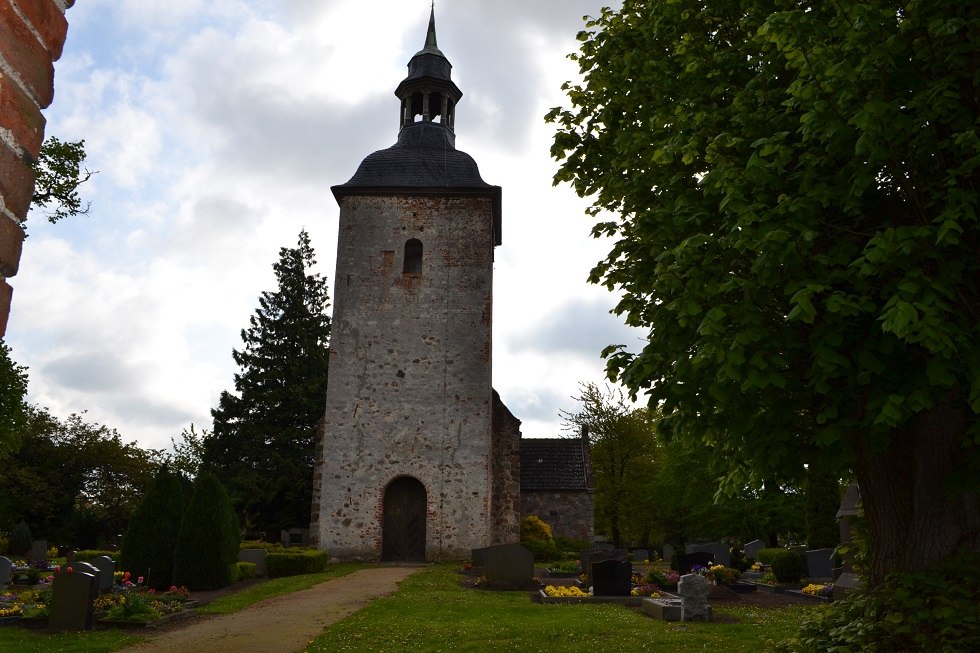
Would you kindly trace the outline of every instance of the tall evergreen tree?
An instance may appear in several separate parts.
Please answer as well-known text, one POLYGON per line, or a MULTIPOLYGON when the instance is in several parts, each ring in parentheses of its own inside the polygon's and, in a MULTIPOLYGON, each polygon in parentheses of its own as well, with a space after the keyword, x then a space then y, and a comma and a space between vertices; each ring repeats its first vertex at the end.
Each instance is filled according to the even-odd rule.
POLYGON ((275 292, 263 292, 248 328, 242 331, 244 350, 233 350, 233 357, 240 370, 235 376, 235 394, 223 391, 213 412, 213 431, 204 438, 202 470, 215 472, 227 489, 243 526, 249 534, 277 537, 279 530, 308 524, 312 492, 313 460, 317 425, 325 410, 330 325, 327 282, 320 274, 310 272, 316 259, 306 230, 299 233, 297 248, 281 248, 279 261, 273 266, 279 285, 275 292))

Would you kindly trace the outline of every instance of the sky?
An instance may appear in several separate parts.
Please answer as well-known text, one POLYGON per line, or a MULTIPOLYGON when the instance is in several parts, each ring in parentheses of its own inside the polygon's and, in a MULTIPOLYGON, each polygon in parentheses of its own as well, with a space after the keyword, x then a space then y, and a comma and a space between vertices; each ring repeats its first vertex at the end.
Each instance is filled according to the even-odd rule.
MULTIPOLYGON (((55 102, 46 111, 46 136, 85 141, 88 169, 98 172, 79 190, 90 213, 50 225, 41 213, 30 214, 19 274, 7 281, 15 288, 6 339, 15 360, 29 368, 29 400, 63 418, 78 412, 146 448, 164 449, 190 425, 208 430, 220 392, 234 388, 232 350, 242 348, 240 333, 256 309, 260 293, 277 289, 272 268, 282 247, 294 247, 300 230, 307 229, 318 257, 318 270, 333 287, 338 211, 329 187, 347 182, 365 156, 396 142, 399 104, 392 91, 406 75, 408 59, 424 45, 430 0, 169 0, 84 0, 68 10, 69 30, 64 55, 55 65, 55 102)), ((589 271, 608 251, 611 243, 592 239, 586 201, 565 186, 551 184, 558 164, 548 156, 554 129, 542 119, 549 108, 565 103, 561 85, 578 74, 567 55, 575 50, 584 15, 598 15, 602 0, 440 0, 435 7, 439 46, 453 65, 453 79, 463 92, 456 119, 457 148, 475 157, 484 180, 503 188, 503 244, 495 250, 493 383, 527 437, 557 437, 564 432, 561 411, 575 411, 581 383, 605 383, 602 349, 613 342, 637 351, 643 335, 609 312, 618 299, 604 288, 586 283, 589 271)))

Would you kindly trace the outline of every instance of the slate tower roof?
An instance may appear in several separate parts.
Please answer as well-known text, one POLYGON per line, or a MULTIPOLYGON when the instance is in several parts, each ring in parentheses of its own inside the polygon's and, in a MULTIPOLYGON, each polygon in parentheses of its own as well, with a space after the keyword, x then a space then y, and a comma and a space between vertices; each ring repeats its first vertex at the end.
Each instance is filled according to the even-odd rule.
POLYGON ((491 195, 493 201, 494 245, 501 245, 501 188, 484 182, 473 157, 455 148, 455 112, 462 93, 451 78, 452 65, 438 47, 433 7, 430 17, 424 47, 413 56, 408 64, 408 76, 396 87, 395 94, 400 101, 400 126, 396 143, 389 148, 372 153, 364 159, 351 179, 344 184, 331 187, 338 202, 345 195, 405 193, 442 193, 491 195))
POLYGON ((587 441, 583 438, 559 438, 555 439, 537 438, 523 438, 520 444, 520 462, 521 490, 591 490, 591 466, 589 458, 587 441))

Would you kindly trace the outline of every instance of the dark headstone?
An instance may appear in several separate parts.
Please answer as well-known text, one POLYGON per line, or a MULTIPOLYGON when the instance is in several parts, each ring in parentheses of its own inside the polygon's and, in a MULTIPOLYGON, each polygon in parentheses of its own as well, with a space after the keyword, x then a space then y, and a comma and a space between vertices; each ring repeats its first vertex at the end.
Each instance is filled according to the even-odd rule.
POLYGON ((754 561, 758 561, 758 554, 762 549, 766 548, 766 543, 761 540, 757 539, 744 544, 744 552, 747 559, 754 561))
POLYGON ((47 542, 42 540, 33 541, 30 553, 30 560, 32 563, 43 562, 47 561, 47 542))
POLYGON ((675 551, 673 546, 669 544, 663 544, 663 559, 666 564, 671 565, 675 554, 675 551))
POLYGON ((710 610, 708 606, 708 598, 710 587, 706 578, 696 574, 688 574, 681 577, 678 584, 678 592, 682 600, 682 621, 698 620, 707 621, 711 620, 710 610))
POLYGON ((806 551, 805 556, 808 579, 815 579, 828 580, 833 577, 834 562, 833 557, 834 549, 828 548, 806 551))
POLYGON ((640 563, 644 563, 648 561, 650 557, 650 552, 645 549, 636 549, 631 552, 634 561, 640 563))
POLYGON ((530 584, 534 575, 534 563, 533 554, 526 548, 519 544, 502 544, 485 548, 484 569, 484 574, 489 581, 513 587, 523 587, 530 584))
POLYGON ((309 543, 309 529, 294 528, 281 531, 281 542, 285 547, 296 546, 307 546, 309 543))
POLYGON ((96 582, 96 591, 98 594, 98 589, 101 585, 102 571, 97 567, 89 562, 85 561, 86 562, 75 562, 71 567, 74 573, 83 573, 88 574, 94 577, 96 582))
POLYGON ((76 571, 70 572, 64 571, 55 575, 52 585, 52 595, 48 625, 50 630, 59 631, 74 631, 93 630, 93 602, 97 595, 96 578, 88 573, 76 571))
POLYGON ((681 554, 677 556, 678 560, 678 567, 677 571, 683 574, 690 572, 695 566, 706 567, 713 561, 713 557, 710 553, 702 551, 698 551, 687 554, 681 554))
POLYGON ((628 563, 628 552, 624 549, 611 549, 607 548, 597 549, 594 548, 581 553, 580 562, 586 574, 586 585, 589 586, 593 585, 592 570, 592 565, 597 562, 612 560, 625 563, 628 563))
POLYGON ((98 556, 87 561, 90 564, 98 569, 100 573, 98 583, 98 588, 99 592, 105 592, 111 590, 114 581, 115 563, 107 556, 98 556))
POLYGON ((10 582, 12 573, 12 561, 5 557, 0 556, 0 588, 10 582))
POLYGON ((252 563, 256 565, 256 576, 261 577, 265 577, 267 573, 266 559, 268 554, 265 549, 258 549, 252 548, 250 549, 242 549, 239 551, 238 558, 239 561, 252 563))
POLYGON ((605 560, 592 563, 591 568, 592 591, 594 596, 629 596, 632 588, 631 581, 632 567, 629 562, 614 560, 605 560))
POLYGON ((486 557, 490 547, 479 548, 471 549, 471 561, 474 567, 484 568, 486 565, 486 557))
POLYGON ((711 562, 729 567, 730 561, 729 546, 721 542, 713 542, 705 544, 697 544, 687 545, 684 552, 689 555, 693 553, 702 552, 708 553, 711 557, 711 562))

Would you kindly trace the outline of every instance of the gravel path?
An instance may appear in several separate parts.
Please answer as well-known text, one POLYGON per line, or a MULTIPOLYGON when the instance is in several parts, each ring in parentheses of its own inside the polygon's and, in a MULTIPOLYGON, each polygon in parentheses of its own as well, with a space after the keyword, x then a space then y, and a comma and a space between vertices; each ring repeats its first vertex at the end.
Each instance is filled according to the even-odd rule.
POLYGON ((416 571, 418 567, 380 567, 361 570, 288 595, 265 600, 233 614, 199 618, 184 626, 175 624, 174 628, 150 636, 149 641, 124 649, 119 653, 298 653, 327 626, 341 620, 367 605, 376 598, 393 593, 400 582, 416 571))

